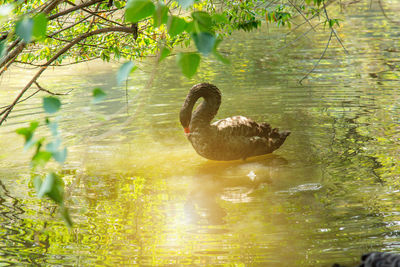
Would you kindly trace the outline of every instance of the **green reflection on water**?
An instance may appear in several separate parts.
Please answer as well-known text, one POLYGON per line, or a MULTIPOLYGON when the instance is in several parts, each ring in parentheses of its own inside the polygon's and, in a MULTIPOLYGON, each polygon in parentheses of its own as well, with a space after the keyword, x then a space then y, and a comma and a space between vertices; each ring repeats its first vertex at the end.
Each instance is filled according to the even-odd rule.
MULTIPOLYGON (((283 46, 281 33, 275 31, 237 34, 220 49, 230 55, 232 66, 226 66, 209 59, 201 65, 200 72, 190 81, 179 75, 173 59, 163 62, 151 88, 143 89, 152 68, 136 73, 127 88, 129 105, 127 110, 125 88, 116 86, 115 75, 118 65, 92 65, 64 71, 65 77, 49 74, 44 84, 57 90, 76 89, 63 99, 64 108, 60 121, 61 130, 71 153, 63 172, 75 227, 70 232, 52 211, 50 203, 39 201, 27 185, 29 156, 22 154, 22 140, 12 131, 40 115, 40 99, 34 99, 19 106, 5 127, 0 130, 0 173, 2 177, 0 189, 1 222, 0 263, 85 265, 210 265, 329 266, 334 262, 354 264, 362 253, 373 250, 398 251, 399 237, 398 179, 400 171, 397 165, 399 145, 398 69, 387 69, 387 63, 399 62, 399 54, 385 50, 383 46, 397 46, 397 27, 383 22, 380 13, 372 10, 367 14, 375 19, 347 15, 361 28, 352 31, 344 26, 340 32, 351 55, 346 57, 338 44, 327 52, 327 58, 301 87, 297 82, 314 64, 326 39, 325 33, 311 36, 313 42, 301 44, 300 48, 275 51, 283 46), (240 114, 293 132, 288 140, 274 155, 227 163, 207 161, 196 154, 185 138, 178 121, 178 111, 189 88, 200 80, 215 83, 223 93, 223 101, 217 119, 240 114), (104 89, 109 97, 102 105, 89 106, 91 91, 95 86, 104 89)), ((5 105, 14 93, 2 89, 0 99, 5 105)), ((9 87, 18 90, 19 78, 8 80, 9 87)))

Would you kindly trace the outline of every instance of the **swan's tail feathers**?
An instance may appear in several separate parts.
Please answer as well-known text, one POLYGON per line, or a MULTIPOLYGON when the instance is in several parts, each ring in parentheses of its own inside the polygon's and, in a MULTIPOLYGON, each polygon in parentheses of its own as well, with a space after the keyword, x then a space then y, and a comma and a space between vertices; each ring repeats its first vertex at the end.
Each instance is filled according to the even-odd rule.
POLYGON ((287 131, 283 131, 280 133, 281 137, 282 138, 286 139, 290 134, 292 132, 285 130, 287 131))
POLYGON ((272 139, 273 145, 273 149, 275 150, 279 148, 284 142, 288 136, 289 136, 291 132, 289 131, 279 131, 279 129, 278 128, 274 128, 271 133, 270 136, 271 141, 272 139))

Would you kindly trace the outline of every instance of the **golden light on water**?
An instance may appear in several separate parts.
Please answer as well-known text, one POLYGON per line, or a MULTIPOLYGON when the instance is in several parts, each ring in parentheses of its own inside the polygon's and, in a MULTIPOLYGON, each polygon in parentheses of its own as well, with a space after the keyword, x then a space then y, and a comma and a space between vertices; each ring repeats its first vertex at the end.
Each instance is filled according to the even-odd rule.
MULTIPOLYGON (((164 260, 155 258, 147 259, 149 264, 163 264, 180 262, 180 259, 188 257, 187 264, 207 264, 207 257, 221 257, 222 262, 244 248, 235 244, 246 236, 246 230, 249 226, 263 234, 259 237, 253 236, 247 242, 269 243, 261 236, 274 234, 275 227, 268 227, 259 220, 264 216, 254 209, 244 210, 237 205, 243 205, 247 203, 251 206, 255 199, 253 194, 263 187, 267 187, 275 179, 279 179, 279 169, 284 167, 287 162, 281 157, 270 155, 244 161, 222 162, 210 161, 202 158, 196 154, 188 142, 176 147, 160 149, 160 145, 155 148, 142 139, 139 147, 134 144, 114 147, 118 152, 106 154, 97 149, 95 153, 89 153, 86 168, 88 173, 112 171, 125 173, 122 175, 133 177, 134 189, 142 192, 132 195, 130 190, 124 191, 135 199, 129 199, 137 209, 136 213, 131 216, 139 221, 136 232, 128 237, 134 241, 140 236, 146 240, 144 244, 145 248, 144 254, 156 254, 164 260), (146 177, 142 185, 137 184, 139 177, 146 177), (251 171, 255 174, 256 178, 247 177, 251 171), (227 238, 226 242, 220 242, 222 238, 227 238), (228 255, 226 250, 232 250, 228 255), (232 213, 238 206, 238 210, 232 213)), ((123 220, 127 213, 123 211, 126 204, 121 203, 122 212, 114 214, 116 220, 123 220)), ((121 194, 118 198, 127 199, 121 194)), ((111 200, 110 205, 116 205, 111 200)))

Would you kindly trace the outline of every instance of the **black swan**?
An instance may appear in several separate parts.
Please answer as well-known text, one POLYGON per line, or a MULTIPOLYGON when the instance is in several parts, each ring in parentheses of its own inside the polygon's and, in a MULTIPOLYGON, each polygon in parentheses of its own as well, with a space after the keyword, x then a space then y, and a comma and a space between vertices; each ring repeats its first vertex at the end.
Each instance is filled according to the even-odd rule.
MULTIPOLYGON (((400 256, 399 254, 380 252, 370 252, 372 253, 364 254, 361 258, 362 262, 361 263, 358 267, 400 267, 400 256)), ((335 264, 331 267, 342 267, 344 266, 337 264, 335 264)))
POLYGON ((283 131, 281 132, 277 129, 272 129, 268 123, 257 123, 250 119, 240 116, 236 116, 220 120, 211 124, 211 121, 217 113, 221 103, 221 93, 217 87, 211 84, 205 83, 201 83, 192 87, 185 100, 180 112, 180 121, 185 133, 187 137, 198 154, 208 159, 215 160, 230 160, 245 159, 249 157, 267 154, 272 152, 280 147, 290 133, 289 131, 283 131), (196 109, 192 114, 193 108, 196 102, 201 96, 205 99, 196 109))

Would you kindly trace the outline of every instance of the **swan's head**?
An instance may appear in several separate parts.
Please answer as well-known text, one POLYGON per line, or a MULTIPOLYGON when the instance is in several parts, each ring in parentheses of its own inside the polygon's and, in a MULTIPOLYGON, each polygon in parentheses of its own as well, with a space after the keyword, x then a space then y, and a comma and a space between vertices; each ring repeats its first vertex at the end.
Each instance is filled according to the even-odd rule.
POLYGON ((180 122, 182 126, 184 129, 185 134, 191 133, 190 132, 189 127, 191 119, 191 113, 189 112, 185 112, 185 111, 183 108, 180 113, 180 122))

